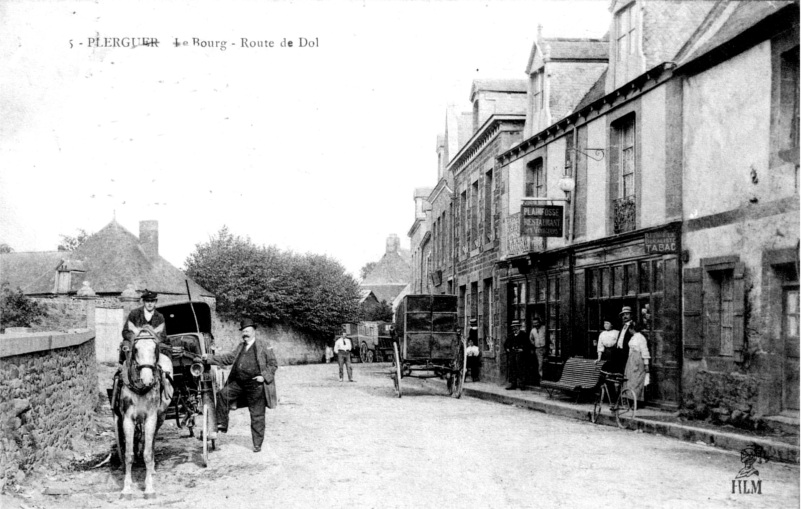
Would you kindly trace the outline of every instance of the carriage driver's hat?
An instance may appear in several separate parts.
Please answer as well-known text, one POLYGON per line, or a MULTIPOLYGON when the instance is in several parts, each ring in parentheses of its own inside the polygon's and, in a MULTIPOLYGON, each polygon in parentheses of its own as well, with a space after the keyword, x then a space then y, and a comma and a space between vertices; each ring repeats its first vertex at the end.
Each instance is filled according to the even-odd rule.
POLYGON ((147 301, 157 301, 158 295, 157 293, 149 290, 145 289, 141 297, 142 300, 146 302, 147 301))
POLYGON ((240 331, 248 327, 251 327, 256 328, 256 325, 251 318, 246 318, 240 321, 240 331))

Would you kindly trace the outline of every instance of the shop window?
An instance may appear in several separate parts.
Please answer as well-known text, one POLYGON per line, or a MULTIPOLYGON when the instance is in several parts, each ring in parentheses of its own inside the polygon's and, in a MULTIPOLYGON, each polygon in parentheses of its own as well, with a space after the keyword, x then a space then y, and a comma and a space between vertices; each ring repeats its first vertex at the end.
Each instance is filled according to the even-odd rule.
POLYGON ((510 304, 509 309, 509 321, 515 320, 519 320, 522 324, 525 320, 526 292, 526 283, 522 280, 521 282, 510 283, 510 293, 509 300, 510 304))
MULTIPOLYGON (((663 261, 654 259, 587 269, 585 273, 587 308, 587 325, 589 337, 587 343, 592 349, 587 355, 594 355, 598 336, 603 328, 603 319, 611 319, 614 328, 620 329, 619 313, 623 306, 631 306, 633 313, 633 318, 646 333, 646 337, 651 341, 655 339, 655 334, 662 332, 662 319, 664 292, 664 282, 654 280, 663 273, 663 261)), ((652 358, 656 358, 658 354, 655 347, 651 352, 652 358)))
POLYGON ((549 356, 560 357, 562 353, 560 321, 560 290, 558 274, 550 274, 538 278, 533 282, 532 297, 529 304, 528 329, 530 331, 530 322, 536 314, 546 326, 549 343, 549 356))

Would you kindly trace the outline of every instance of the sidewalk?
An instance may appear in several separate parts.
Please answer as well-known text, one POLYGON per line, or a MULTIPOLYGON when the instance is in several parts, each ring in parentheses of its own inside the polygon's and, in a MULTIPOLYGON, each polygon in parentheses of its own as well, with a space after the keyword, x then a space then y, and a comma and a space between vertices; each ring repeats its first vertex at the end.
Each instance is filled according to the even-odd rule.
MULTIPOLYGON (((637 430, 646 433, 658 434, 689 442, 698 443, 738 452, 750 445, 757 444, 763 447, 772 461, 799 464, 799 445, 798 434, 790 435, 772 435, 750 432, 731 427, 724 428, 706 423, 691 425, 686 422, 680 422, 677 413, 647 407, 642 409, 637 409, 635 421, 637 430)), ((592 401, 587 402, 587 396, 578 403, 566 393, 559 391, 554 392, 553 399, 549 399, 545 390, 537 387, 531 387, 524 390, 506 390, 502 386, 481 382, 466 382, 462 395, 480 399, 518 406, 556 416, 589 421, 593 406, 592 401)), ((597 424, 618 426, 606 404, 597 424)))

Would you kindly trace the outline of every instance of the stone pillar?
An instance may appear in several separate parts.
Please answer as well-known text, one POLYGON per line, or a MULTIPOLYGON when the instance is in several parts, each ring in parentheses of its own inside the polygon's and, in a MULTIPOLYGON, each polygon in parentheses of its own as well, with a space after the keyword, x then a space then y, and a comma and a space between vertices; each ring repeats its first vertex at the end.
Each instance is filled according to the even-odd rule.
POLYGON ((83 301, 83 311, 86 318, 86 327, 90 329, 96 329, 95 319, 96 301, 98 297, 91 287, 89 281, 84 281, 81 288, 77 291, 77 299, 83 301))
POLYGON ((119 299, 122 304, 123 308, 124 317, 128 318, 127 317, 130 312, 136 307, 139 301, 139 295, 135 288, 134 284, 128 284, 125 290, 121 294, 119 299))

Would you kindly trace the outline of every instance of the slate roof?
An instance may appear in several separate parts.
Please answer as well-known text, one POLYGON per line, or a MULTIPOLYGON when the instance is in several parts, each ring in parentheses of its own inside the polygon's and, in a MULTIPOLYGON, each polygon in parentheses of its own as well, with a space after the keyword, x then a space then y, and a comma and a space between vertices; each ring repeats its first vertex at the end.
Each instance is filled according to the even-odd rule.
POLYGON ((726 43, 764 19, 795 3, 791 0, 778 0, 769 2, 749 2, 745 1, 725 2, 725 6, 732 6, 728 9, 717 9, 709 15, 714 15, 715 19, 708 19, 699 32, 714 25, 719 27, 715 32, 706 37, 701 34, 696 34, 687 46, 682 49, 677 58, 681 63, 688 62, 726 43))
POLYGON ((472 98, 477 91, 509 92, 527 93, 527 81, 520 79, 478 79, 473 81, 470 97, 472 98))
POLYGON ((681 1, 656 1, 643 3, 643 21, 642 44, 643 51, 646 61, 646 69, 650 69, 664 62, 674 61, 677 54, 683 46, 700 27, 717 2, 706 1, 679 0, 681 1))
POLYGON ((546 46, 550 46, 550 56, 551 60, 571 60, 575 61, 588 60, 607 60, 608 56, 609 44, 608 40, 581 38, 547 38, 542 40, 543 52, 546 46))
POLYGON ((77 292, 84 280, 89 281, 91 287, 97 294, 118 295, 131 283, 138 292, 147 289, 165 294, 186 295, 185 279, 189 279, 193 299, 203 296, 210 297, 215 296, 190 279, 180 270, 159 256, 155 259, 148 257, 141 247, 138 238, 114 220, 98 232, 92 235, 73 252, 13 253, 0 256, 3 281, 8 273, 10 284, 20 286, 26 294, 53 294, 55 287, 56 269, 63 260, 69 260, 71 265, 84 268, 85 272, 76 277, 72 277, 70 293, 77 292))
POLYGON ((607 76, 607 68, 601 74, 596 82, 587 92, 575 107, 573 110, 575 112, 580 110, 595 101, 601 98, 605 95, 605 88, 607 76))
MULTIPOLYGON (((56 268, 72 253, 60 251, 49 251, 47 252, 19 252, 0 254, 0 283, 9 283, 12 289, 21 288, 25 294, 37 293, 53 293, 55 288, 56 268)), ((80 281, 76 284, 80 287, 80 281)))
POLYGON ((381 302, 385 301, 390 305, 401 291, 408 286, 408 283, 402 283, 400 284, 372 285, 362 285, 362 288, 369 289, 372 291, 378 301, 381 302))

